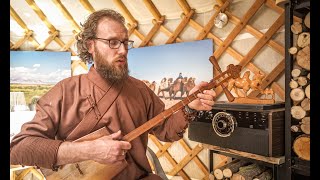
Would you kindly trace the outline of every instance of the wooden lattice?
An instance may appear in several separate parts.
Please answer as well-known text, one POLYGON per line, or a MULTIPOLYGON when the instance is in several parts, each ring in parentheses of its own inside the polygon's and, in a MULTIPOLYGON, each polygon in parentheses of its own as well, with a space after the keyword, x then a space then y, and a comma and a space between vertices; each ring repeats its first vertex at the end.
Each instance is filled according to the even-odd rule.
MULTIPOLYGON (((139 22, 133 16, 121 0, 113 0, 113 2, 124 16, 126 20, 130 36, 137 36, 141 41, 138 47, 150 46, 154 45, 152 40, 157 32, 165 34, 168 38, 165 44, 184 42, 179 36, 186 27, 193 27, 198 33, 194 40, 200 40, 208 38, 212 39, 217 47, 213 54, 218 61, 225 52, 229 54, 245 68, 256 74, 260 72, 265 75, 262 85, 262 90, 270 86, 277 95, 283 100, 285 100, 285 96, 284 90, 275 80, 284 73, 285 65, 284 59, 285 51, 284 46, 271 39, 272 37, 284 24, 284 9, 277 6, 273 0, 256 0, 251 6, 241 19, 232 14, 227 8, 232 4, 232 0, 221 0, 217 1, 218 5, 214 6, 215 12, 206 25, 202 26, 192 18, 196 11, 191 8, 186 0, 176 0, 184 13, 181 17, 181 21, 173 32, 170 31, 164 26, 165 16, 161 14, 151 0, 143 0, 144 4, 151 13, 154 19, 152 21, 153 26, 149 32, 145 35, 139 31, 139 22), (280 55, 284 57, 268 75, 256 65, 252 63, 253 59, 266 45, 276 51, 280 55), (264 4, 280 15, 264 34, 248 23, 264 4), (229 21, 235 25, 233 29, 224 40, 221 39, 212 32, 214 25, 213 21, 220 11, 225 12, 229 18, 229 21), (258 40, 251 50, 244 56, 230 46, 235 39, 243 30, 249 33, 258 40)), ((36 50, 45 50, 50 43, 55 42, 61 46, 61 51, 70 51, 73 55, 77 55, 70 47, 75 43, 75 35, 80 32, 80 28, 71 15, 61 2, 60 0, 52 0, 56 6, 69 21, 74 29, 74 36, 68 42, 64 43, 59 37, 59 31, 50 23, 45 14, 37 5, 34 0, 25 0, 49 29, 47 40, 39 44, 33 37, 33 33, 10 5, 10 14, 25 31, 25 34, 23 38, 15 42, 10 41, 10 49, 14 50, 18 50, 21 45, 27 41, 31 41, 36 50)), ((198 167, 205 175, 204 179, 208 179, 208 169, 201 161, 197 155, 204 148, 199 145, 192 149, 187 144, 183 139, 174 143, 167 143, 161 144, 152 134, 148 137, 159 149, 156 155, 159 157, 163 156, 171 163, 174 168, 168 174, 173 176, 178 174, 185 179, 191 179, 183 168, 193 159, 198 167), (178 142, 188 154, 182 161, 176 162, 167 150, 171 146, 178 142)), ((88 0, 79 0, 83 7, 90 12, 94 12, 95 10, 88 0)), ((248 97, 257 97, 260 91, 252 91, 248 97)), ((218 96, 224 91, 220 87, 215 89, 218 96)), ((294 18, 295 21, 302 21, 298 18, 294 18)))

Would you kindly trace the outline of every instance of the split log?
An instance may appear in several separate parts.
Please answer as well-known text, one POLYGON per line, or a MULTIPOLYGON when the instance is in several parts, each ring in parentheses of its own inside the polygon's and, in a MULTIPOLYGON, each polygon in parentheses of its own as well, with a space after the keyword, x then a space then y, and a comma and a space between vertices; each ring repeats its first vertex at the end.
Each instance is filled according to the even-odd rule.
POLYGON ((291 26, 291 30, 293 34, 298 34, 302 32, 302 24, 299 22, 294 22, 291 26))
POLYGON ((215 176, 212 174, 215 172, 211 172, 208 177, 209 179, 210 180, 215 180, 215 176))
POLYGON ((296 58, 297 62, 298 65, 307 70, 310 71, 310 46, 307 46, 302 49, 298 51, 296 58))
POLYGON ((301 106, 292 106, 291 109, 291 113, 292 117, 299 120, 305 117, 306 115, 306 111, 304 109, 303 110, 301 106))
POLYGON ((291 129, 291 131, 296 133, 297 132, 301 132, 301 125, 292 125, 290 129, 291 129))
POLYGON ((300 34, 299 35, 297 41, 297 45, 302 48, 303 48, 309 45, 310 43, 310 33, 308 32, 304 32, 300 34))
POLYGON ((309 74, 308 72, 307 77, 310 81, 310 73, 309 74))
POLYGON ((310 111, 310 99, 308 98, 304 98, 301 102, 300 106, 306 111, 310 111))
POLYGON ((310 100, 310 83, 305 89, 305 94, 310 100))
POLYGON ((299 85, 298 82, 293 79, 292 78, 289 84, 290 88, 293 89, 298 88, 299 85))
POLYGON ((298 84, 301 86, 306 86, 308 83, 307 77, 303 76, 299 76, 297 80, 298 84))
POLYGON ((305 17, 304 22, 305 26, 309 28, 310 30, 310 11, 305 17))
POLYGON ((305 93, 303 89, 301 88, 295 88, 291 90, 290 95, 291 99, 293 100, 295 104, 297 104, 302 101, 305 97, 305 93))
POLYGON ((296 78, 300 76, 301 72, 301 70, 297 68, 293 69, 291 72, 291 76, 294 78, 296 78))
POLYGON ((310 137, 311 136, 303 134, 305 135, 301 135, 296 138, 293 143, 293 150, 296 155, 301 159, 309 161, 310 159, 310 137))
POLYGON ((268 169, 253 179, 254 180, 271 180, 273 177, 272 169, 268 169))
POLYGON ((218 168, 213 171, 213 174, 217 180, 218 178, 219 180, 224 178, 223 171, 224 169, 229 167, 231 165, 240 161, 239 159, 236 159, 234 160, 229 163, 222 166, 218 168))
POLYGON ((252 164, 247 166, 241 167, 240 167, 238 172, 234 174, 231 178, 231 180, 250 180, 254 178, 256 176, 260 174, 266 170, 266 167, 255 164, 252 164))
POLYGON ((301 127, 300 125, 302 132, 304 132, 306 134, 310 134, 310 117, 304 117, 301 122, 301 127))
POLYGON ((238 172, 240 167, 245 166, 251 163, 244 160, 239 160, 232 163, 229 163, 223 170, 223 176, 227 178, 228 178, 232 177, 233 173, 238 172))
POLYGON ((289 48, 289 53, 292 54, 292 55, 297 53, 298 52, 298 48, 293 46, 294 47, 289 48))

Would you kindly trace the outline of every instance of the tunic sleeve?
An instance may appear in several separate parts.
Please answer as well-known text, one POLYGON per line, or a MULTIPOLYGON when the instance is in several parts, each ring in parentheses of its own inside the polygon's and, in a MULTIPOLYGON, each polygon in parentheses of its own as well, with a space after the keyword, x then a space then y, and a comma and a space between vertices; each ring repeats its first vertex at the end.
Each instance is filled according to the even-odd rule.
MULTIPOLYGON (((185 131, 189 124, 182 110, 179 110, 166 119, 161 123, 155 127, 154 127, 150 133, 154 135, 160 140, 166 142, 171 142, 176 141, 182 138, 185 131)), ((152 114, 149 118, 150 119, 155 116, 164 111, 165 105, 157 95, 152 92, 150 92, 152 99, 151 107, 149 111, 149 115, 152 114)))
POLYGON ((59 123, 60 118, 61 98, 61 87, 59 83, 55 86, 46 94, 40 98, 36 105, 36 114, 32 120, 22 125, 21 130, 12 140, 10 147, 10 158, 11 164, 16 164, 36 166, 47 168, 52 168, 56 162, 58 149, 60 145, 63 141, 59 140, 55 140, 55 137, 59 123))

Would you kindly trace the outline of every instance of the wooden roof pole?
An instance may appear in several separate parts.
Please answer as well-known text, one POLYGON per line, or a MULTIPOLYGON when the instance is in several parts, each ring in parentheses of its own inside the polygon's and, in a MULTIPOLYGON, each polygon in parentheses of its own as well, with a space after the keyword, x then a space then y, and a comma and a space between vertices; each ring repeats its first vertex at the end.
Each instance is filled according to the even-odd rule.
MULTIPOLYGON (((38 50, 42 50, 52 41, 52 37, 54 41, 62 47, 66 46, 65 45, 63 41, 58 37, 59 33, 55 27, 50 23, 48 19, 43 12, 37 5, 34 1, 35 0, 26 0, 26 1, 29 5, 35 12, 48 28, 49 30, 49 36, 45 41, 45 42, 40 45, 37 49, 38 50)), ((68 50, 74 55, 75 54, 73 50, 69 48, 68 50)))
POLYGON ((72 24, 73 28, 76 30, 76 34, 78 32, 80 32, 80 26, 75 21, 71 15, 67 10, 63 4, 62 4, 60 0, 52 0, 59 10, 60 10, 67 20, 70 20, 68 21, 72 24))
MULTIPOLYGON (((162 16, 151 0, 144 0, 144 2, 149 11, 151 12, 153 16, 156 20, 156 21, 153 20, 152 22, 155 26, 158 23, 163 21, 163 23, 161 23, 160 27, 160 31, 164 33, 165 34, 170 37, 171 35, 172 37, 172 33, 164 26, 163 25, 165 18, 166 17, 162 16), (163 20, 160 19, 163 17, 163 20)), ((177 38, 176 40, 177 42, 181 42, 183 41, 179 38, 177 38)))
POLYGON ((11 48, 11 49, 16 50, 26 41, 30 38, 29 37, 34 33, 31 31, 29 31, 25 33, 24 37, 14 44, 11 48))
POLYGON ((190 20, 194 14, 195 12, 196 11, 192 9, 185 15, 186 14, 182 14, 182 20, 177 27, 174 32, 166 42, 166 44, 169 44, 174 42, 175 40, 186 26, 187 26, 190 20))
POLYGON ((95 11, 95 10, 91 4, 90 4, 88 0, 79 0, 82 5, 85 9, 91 13, 95 11))
MULTIPOLYGON (((32 31, 31 31, 20 17, 12 7, 11 5, 10 7, 10 14, 15 20, 25 31, 25 33, 30 32, 34 32, 32 31)), ((28 35, 28 40, 32 42, 35 47, 38 47, 39 45, 39 43, 34 39, 32 35, 34 34, 32 33, 29 37, 28 35)))
POLYGON ((37 5, 34 1, 35 0, 25 0, 29 5, 35 12, 38 16, 41 19, 51 32, 54 32, 58 30, 51 24, 46 16, 43 12, 37 5))
POLYGON ((152 15, 156 18, 152 20, 154 26, 153 27, 149 32, 142 42, 139 46, 140 47, 146 46, 149 42, 151 42, 152 37, 157 33, 160 28, 160 27, 164 22, 165 19, 163 15, 162 17, 160 13, 152 2, 151 0, 143 0, 144 3, 148 9, 152 14, 152 15))
POLYGON ((184 13, 184 14, 188 14, 191 10, 191 8, 187 2, 186 0, 177 0, 177 2, 182 9, 184 13))
POLYGON ((37 48, 36 50, 39 51, 43 51, 47 45, 53 41, 54 39, 59 33, 60 32, 56 31, 52 33, 49 31, 49 35, 50 34, 48 38, 38 47, 37 48))
POLYGON ((138 24, 134 17, 132 15, 126 7, 121 0, 113 0, 113 1, 118 8, 119 8, 122 13, 122 14, 125 18, 130 24, 138 24))
MULTIPOLYGON (((130 32, 131 32, 137 36, 137 37, 143 41, 145 39, 144 35, 143 35, 137 30, 138 24, 138 23, 121 0, 112 0, 119 9, 122 13, 122 14, 128 22, 129 22, 127 26, 129 27, 130 32)), ((154 44, 152 42, 148 42, 149 47, 150 46, 154 44)))
POLYGON ((143 0, 144 3, 148 9, 152 14, 154 18, 158 21, 159 21, 162 16, 151 0, 143 0))

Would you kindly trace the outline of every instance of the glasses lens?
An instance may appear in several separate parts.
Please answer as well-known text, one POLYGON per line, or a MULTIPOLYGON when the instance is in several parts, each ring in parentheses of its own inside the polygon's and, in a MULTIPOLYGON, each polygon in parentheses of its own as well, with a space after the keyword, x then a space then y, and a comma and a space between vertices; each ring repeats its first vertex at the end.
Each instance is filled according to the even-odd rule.
POLYGON ((121 41, 117 40, 109 40, 109 44, 110 48, 116 49, 120 47, 121 43, 121 41))

